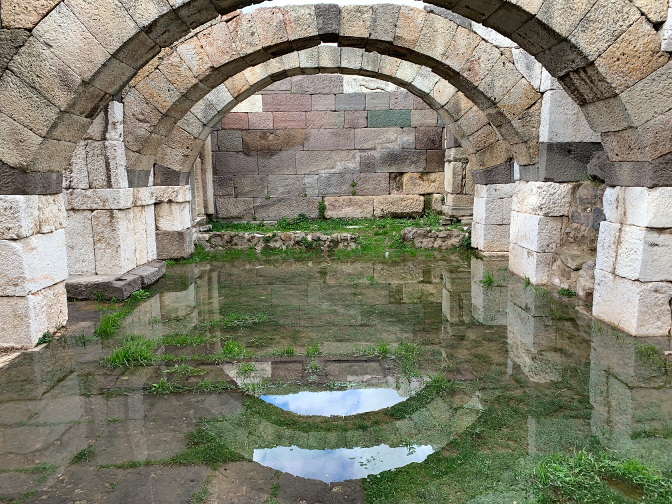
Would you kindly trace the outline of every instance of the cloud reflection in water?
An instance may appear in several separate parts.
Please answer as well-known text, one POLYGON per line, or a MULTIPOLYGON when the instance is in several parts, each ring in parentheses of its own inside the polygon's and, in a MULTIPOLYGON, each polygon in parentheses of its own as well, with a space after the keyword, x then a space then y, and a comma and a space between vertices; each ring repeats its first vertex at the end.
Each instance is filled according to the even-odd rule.
POLYGON ((343 448, 331 450, 309 450, 296 447, 278 447, 267 449, 254 449, 253 460, 265 466, 300 477, 324 481, 328 483, 361 478, 384 471, 402 467, 411 463, 424 461, 433 451, 431 446, 417 446, 392 448, 385 444, 369 448, 343 448))
POLYGON ((343 391, 308 392, 307 391, 286 395, 263 395, 261 399, 282 409, 301 415, 338 416, 346 416, 383 409, 403 401, 407 398, 400 396, 395 389, 378 388, 376 389, 355 389, 343 391))

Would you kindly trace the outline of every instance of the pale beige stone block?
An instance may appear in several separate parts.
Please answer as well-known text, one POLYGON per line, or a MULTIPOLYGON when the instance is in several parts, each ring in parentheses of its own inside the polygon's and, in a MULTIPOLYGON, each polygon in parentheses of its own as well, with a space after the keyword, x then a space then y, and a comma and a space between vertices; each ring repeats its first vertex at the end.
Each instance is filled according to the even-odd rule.
POLYGON ((368 218, 373 216, 374 210, 374 196, 347 196, 345 197, 326 197, 324 200, 326 207, 325 217, 330 218, 368 218))
POLYGON ((39 228, 38 196, 34 195, 27 196, 13 195, 0 195, 0 239, 7 239, 14 240, 28 237, 38 232, 39 228))
POLYGON ((169 202, 178 203, 187 202, 191 201, 191 193, 190 186, 154 186, 152 189, 153 197, 157 203, 165 203, 169 202))
POLYGON ((546 216, 564 216, 568 215, 571 202, 571 193, 573 184, 567 184, 544 182, 534 182, 518 181, 515 185, 515 190, 513 198, 512 210, 519 212, 530 214, 546 216))
POLYGON ((92 211, 88 210, 69 210, 67 213, 67 221, 65 229, 68 270, 70 275, 92 275, 96 273, 92 220, 92 211))
POLYGON ((135 261, 136 265, 142 265, 148 263, 148 251, 145 208, 144 206, 132 207, 133 229, 133 233, 135 245, 135 261))
POLYGON ((123 274, 136 267, 135 256, 135 246, 133 228, 133 217, 131 208, 122 210, 97 210, 92 213, 92 223, 96 264, 96 274, 100 275, 111 274, 123 274))
POLYGON ((156 225, 155 222, 155 209, 154 205, 149 205, 145 207, 145 225, 147 244, 147 258, 149 262, 157 259, 156 225))
POLYGON ((131 208, 133 201, 133 188, 127 188, 125 189, 97 189, 81 190, 75 189, 64 192, 65 202, 66 209, 91 210, 103 209, 118 210, 131 208))
POLYGON ((620 224, 627 224, 641 227, 658 228, 672 228, 672 187, 647 188, 641 187, 609 187, 605 192, 603 200, 604 212, 608 221, 620 224))
POLYGON ((191 227, 191 222, 190 205, 188 201, 183 203, 160 203, 155 206, 155 213, 156 229, 160 231, 180 231, 191 227))
POLYGON ((403 175, 402 184, 403 192, 407 194, 430 194, 442 192, 444 181, 444 174, 439 172, 433 173, 417 173, 407 173, 403 175))
POLYGON ((63 194, 55 194, 53 195, 42 195, 38 196, 39 230, 40 233, 49 233, 65 227, 67 220, 63 194))
POLYGON ((420 215, 424 212, 424 197, 417 195, 391 195, 387 196, 374 196, 374 215, 378 217, 410 217, 420 215))
POLYGON ((513 243, 509 244, 509 268, 511 272, 522 278, 528 277, 533 285, 544 285, 549 284, 552 258, 552 253, 543 253, 530 250, 513 243))
POLYGON ((484 224, 474 221, 472 224, 472 247, 477 249, 482 252, 493 253, 504 253, 509 251, 509 225, 484 224))
POLYGON ((541 252, 550 253, 560 246, 563 228, 563 217, 547 217, 511 211, 510 234, 510 241, 521 246, 536 252, 541 252))

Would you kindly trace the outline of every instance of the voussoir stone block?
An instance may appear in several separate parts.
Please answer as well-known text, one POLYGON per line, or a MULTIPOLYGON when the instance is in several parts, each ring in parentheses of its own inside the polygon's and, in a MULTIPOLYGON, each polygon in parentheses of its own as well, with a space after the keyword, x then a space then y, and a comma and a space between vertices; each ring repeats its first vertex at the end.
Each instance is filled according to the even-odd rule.
POLYGON ((326 197, 324 200, 326 207, 325 217, 330 218, 368 218, 373 216, 374 212, 374 197, 370 196, 347 196, 345 197, 326 197))
POLYGON ((510 236, 510 241, 532 251, 550 253, 559 247, 563 228, 563 217, 548 217, 511 211, 510 236))
POLYGON ((377 217, 412 217, 422 215, 424 208, 424 198, 419 195, 383 195, 374 197, 374 215, 377 217))
POLYGON ((599 269, 595 269, 595 288, 593 296, 593 316, 618 327, 630 334, 636 336, 667 336, 671 328, 671 316, 670 301, 672 297, 672 284, 665 282, 643 282, 626 279, 599 269))
POLYGON ((598 243, 596 267, 604 271, 632 280, 637 280, 646 282, 663 281, 672 281, 672 270, 670 266, 672 262, 672 233, 669 229, 663 230, 616 224, 604 220, 600 225, 598 243))
POLYGON ((0 262, 4 265, 0 271, 0 296, 27 296, 66 279, 68 274, 65 235, 65 231, 61 229, 51 233, 37 234, 18 240, 0 240, 0 262))
POLYGON ((11 348, 29 348, 34 347, 41 336, 46 332, 54 332, 66 324, 68 316, 65 282, 62 281, 52 286, 46 287, 30 295, 19 297, 0 297, 0 313, 5 329, 0 347, 11 348))
POLYGON ((571 198, 572 184, 564 184, 544 182, 532 182, 518 181, 515 185, 512 208, 514 211, 537 215, 550 216, 563 216, 568 215, 571 202, 571 198))
POLYGON ((649 188, 641 187, 608 187, 605 192, 603 202, 606 219, 611 222, 642 227, 659 228, 672 228, 672 187, 649 188))

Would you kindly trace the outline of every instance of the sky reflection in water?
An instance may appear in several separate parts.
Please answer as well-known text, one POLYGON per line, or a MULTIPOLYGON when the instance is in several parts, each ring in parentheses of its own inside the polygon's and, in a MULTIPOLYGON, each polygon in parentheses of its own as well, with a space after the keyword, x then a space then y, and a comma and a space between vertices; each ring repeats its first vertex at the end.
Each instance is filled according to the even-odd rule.
POLYGON ((363 478, 369 475, 405 466, 413 462, 421 463, 433 452, 431 445, 390 448, 386 443, 375 447, 365 448, 343 448, 331 450, 309 450, 296 447, 278 447, 267 449, 254 449, 253 460, 265 466, 300 477, 324 481, 328 483, 363 478))
POLYGON ((307 392, 307 391, 286 395, 263 395, 261 399, 282 409, 301 415, 338 416, 346 416, 383 409, 403 401, 407 398, 400 396, 395 389, 378 388, 376 389, 356 389, 341 391, 307 392))

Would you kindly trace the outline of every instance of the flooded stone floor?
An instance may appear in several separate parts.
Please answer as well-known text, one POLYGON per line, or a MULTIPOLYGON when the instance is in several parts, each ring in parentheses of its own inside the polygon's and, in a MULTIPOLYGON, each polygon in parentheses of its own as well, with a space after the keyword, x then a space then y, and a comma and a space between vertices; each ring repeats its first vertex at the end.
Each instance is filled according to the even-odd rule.
MULTIPOLYGON (((289 261, 274 259, 169 266, 167 275, 109 332, 110 316, 123 305, 88 302, 72 303, 66 336, 16 358, 0 369, 0 502, 43 503, 444 503, 533 503, 537 497, 529 476, 543 457, 599 448, 656 467, 668 478, 672 473, 672 392, 664 352, 672 350, 670 339, 633 339, 592 319, 581 302, 531 287, 506 272, 506 260, 481 259, 456 253, 438 253, 399 260, 363 261, 289 261)), ((636 502, 638 496, 613 484, 619 502, 636 502)))

